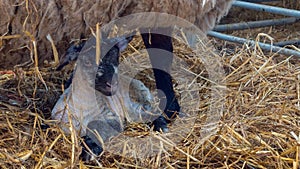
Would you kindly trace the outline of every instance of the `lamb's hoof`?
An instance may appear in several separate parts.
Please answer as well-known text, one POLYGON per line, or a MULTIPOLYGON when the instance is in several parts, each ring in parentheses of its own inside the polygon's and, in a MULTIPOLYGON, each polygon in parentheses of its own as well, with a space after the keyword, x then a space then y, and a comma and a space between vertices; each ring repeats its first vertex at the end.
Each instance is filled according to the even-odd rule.
POLYGON ((168 124, 166 120, 163 116, 158 117, 156 120, 153 121, 154 131, 157 131, 167 133, 169 131, 168 127, 167 123, 168 124))
MULTIPOLYGON (((98 156, 103 150, 101 146, 97 145, 92 139, 87 136, 84 136, 83 138, 85 143, 94 154, 98 156)), ((91 160, 92 156, 86 147, 82 144, 82 151, 80 157, 83 161, 87 161, 91 160)))
POLYGON ((42 123, 40 126, 42 130, 46 130, 47 129, 51 127, 47 124, 42 123))

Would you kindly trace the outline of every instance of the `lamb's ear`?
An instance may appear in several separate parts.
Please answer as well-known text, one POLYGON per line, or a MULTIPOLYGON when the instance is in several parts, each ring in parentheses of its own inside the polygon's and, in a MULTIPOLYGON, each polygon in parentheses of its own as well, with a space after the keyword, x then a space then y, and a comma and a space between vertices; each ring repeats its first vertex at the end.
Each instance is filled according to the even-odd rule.
POLYGON ((119 52, 121 52, 125 50, 132 39, 133 39, 134 35, 130 36, 125 38, 123 38, 119 41, 118 42, 116 45, 119 49, 119 52))
POLYGON ((70 62, 75 61, 76 61, 80 52, 85 44, 85 40, 84 42, 78 43, 73 43, 67 50, 65 54, 61 59, 62 60, 60 64, 56 69, 57 71, 61 70, 64 66, 68 65, 70 62))

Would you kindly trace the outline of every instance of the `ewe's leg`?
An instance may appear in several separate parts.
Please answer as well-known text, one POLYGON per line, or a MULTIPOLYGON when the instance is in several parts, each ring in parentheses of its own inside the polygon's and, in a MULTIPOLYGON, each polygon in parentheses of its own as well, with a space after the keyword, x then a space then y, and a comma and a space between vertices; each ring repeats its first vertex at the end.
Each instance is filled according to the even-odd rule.
POLYGON ((160 28, 159 31, 165 33, 166 35, 152 33, 148 33, 142 34, 143 40, 149 54, 155 77, 156 81, 156 85, 157 89, 162 90, 158 92, 158 96, 160 99, 160 108, 164 110, 164 115, 159 118, 153 122, 155 131, 156 130, 168 131, 167 125, 172 119, 176 117, 176 113, 180 111, 180 107, 176 98, 173 88, 171 75, 169 74, 173 58, 173 52, 172 39, 171 35, 172 29, 160 28), (165 36, 169 34, 171 36, 165 36))

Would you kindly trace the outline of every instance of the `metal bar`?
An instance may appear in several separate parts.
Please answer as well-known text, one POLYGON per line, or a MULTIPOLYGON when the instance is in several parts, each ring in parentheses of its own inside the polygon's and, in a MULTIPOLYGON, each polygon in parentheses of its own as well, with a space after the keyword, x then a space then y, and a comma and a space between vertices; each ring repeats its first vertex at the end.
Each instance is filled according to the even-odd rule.
POLYGON ((280 0, 239 0, 242 1, 255 3, 264 2, 269 2, 282 1, 280 0))
POLYGON ((298 52, 294 50, 283 48, 276 46, 259 42, 253 41, 254 40, 249 40, 242 38, 237 37, 213 31, 209 31, 208 34, 210 36, 218 38, 224 40, 228 41, 242 44, 247 43, 254 46, 257 42, 261 49, 262 49, 266 51, 279 52, 277 53, 286 55, 291 56, 291 55, 300 57, 300 52, 298 52))
POLYGON ((235 6, 236 6, 249 9, 260 11, 268 12, 276 14, 280 14, 282 15, 295 17, 300 18, 300 11, 298 10, 289 9, 278 7, 270 6, 268 5, 258 4, 247 2, 240 1, 236 1, 232 4, 235 6))
POLYGON ((240 30, 254 28, 262 27, 279 25, 283 25, 287 24, 294 23, 300 20, 300 18, 296 19, 298 18, 292 17, 290 17, 288 18, 274 19, 258 21, 255 21, 240 23, 227 24, 221 25, 217 25, 214 29, 214 31, 222 32, 223 31, 236 30, 240 30))
POLYGON ((280 47, 288 46, 286 45, 291 45, 300 46, 300 40, 299 39, 297 40, 283 41, 275 43, 273 44, 280 47))

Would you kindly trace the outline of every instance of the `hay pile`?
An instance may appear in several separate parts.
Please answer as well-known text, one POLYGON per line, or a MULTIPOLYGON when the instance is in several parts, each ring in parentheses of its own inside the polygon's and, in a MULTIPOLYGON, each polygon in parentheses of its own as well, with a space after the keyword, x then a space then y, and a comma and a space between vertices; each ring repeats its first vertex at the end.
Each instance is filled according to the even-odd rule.
MULTIPOLYGON (((98 162, 94 161, 88 164, 79 161, 80 148, 79 144, 80 138, 73 140, 50 122, 48 118, 52 107, 61 92, 61 84, 69 72, 56 72, 51 68, 42 68, 40 72, 44 80, 45 84, 38 78, 34 69, 17 69, 13 71, 1 71, 1 96, 0 104, 1 108, 0 121, 0 164, 1 168, 54 168, 63 168, 70 166, 77 168, 93 167, 146 168, 243 168, 299 168, 299 151, 300 115, 299 111, 300 101, 300 64, 297 58, 280 56, 274 53, 266 54, 262 53, 259 48, 251 49, 246 46, 242 46, 229 53, 227 48, 222 51, 222 59, 226 73, 224 80, 227 87, 225 101, 224 113, 220 121, 217 133, 211 136, 206 141, 201 142, 201 124, 204 117, 200 113, 192 129, 169 153, 143 159, 137 159, 126 156, 112 154, 107 151, 102 155, 98 162), (51 124, 49 129, 42 129, 41 123, 51 124), (46 84, 48 91, 44 88, 46 84)), ((190 65, 193 73, 206 77, 207 75, 201 71, 202 67, 192 55, 187 47, 176 43, 175 51, 177 55, 183 56, 190 65)), ((204 86, 196 89, 201 91, 201 101, 199 113, 207 111, 210 100, 207 96, 211 84, 201 78, 196 81, 204 86)), ((137 124, 129 127, 128 134, 137 136, 149 135, 149 131, 143 125, 137 124)), ((140 48, 142 41, 138 38, 131 43, 133 47, 140 48)), ((131 47, 124 55, 130 54, 131 47)))

